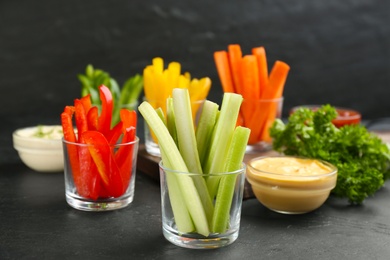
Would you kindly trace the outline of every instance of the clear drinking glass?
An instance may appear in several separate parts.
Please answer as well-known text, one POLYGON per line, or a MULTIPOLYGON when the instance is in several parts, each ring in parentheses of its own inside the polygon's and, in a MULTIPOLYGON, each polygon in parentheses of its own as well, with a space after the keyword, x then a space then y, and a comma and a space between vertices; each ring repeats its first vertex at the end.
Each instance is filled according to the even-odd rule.
POLYGON ((283 97, 279 98, 266 100, 248 99, 244 99, 240 109, 240 116, 241 120, 240 124, 251 129, 251 132, 247 147, 247 153, 253 153, 264 152, 272 149, 272 140, 269 134, 269 129, 277 118, 281 119, 283 104, 283 97))
POLYGON ((122 144, 118 144, 110 146, 107 153, 101 153, 101 159, 93 158, 90 152, 102 145, 98 143, 92 145, 70 142, 63 140, 64 158, 64 171, 66 200, 69 205, 78 210, 91 211, 105 211, 118 209, 126 207, 133 201, 134 195, 137 157, 139 139, 137 136, 134 141, 122 144))
MULTIPOLYGON (((201 174, 180 172, 168 169, 164 167, 162 161, 159 163, 160 174, 162 217, 162 229, 164 237, 172 243, 178 246, 195 249, 211 249, 226 246, 234 242, 238 237, 239 233, 246 167, 244 162, 239 170, 232 172, 227 172, 216 174, 201 174), (196 205, 186 197, 190 192, 192 185, 196 186, 200 198, 203 198, 198 185, 202 186, 202 182, 206 183, 211 180, 215 180, 218 184, 215 199, 210 200, 212 205, 211 216, 206 213, 209 233, 200 232, 195 221, 191 220, 201 215, 196 210, 196 205), (183 223, 183 207, 185 212, 190 212, 190 223, 194 223, 194 227, 190 228, 183 223), (217 214, 216 212, 225 212, 225 214, 217 214), (182 221, 180 225, 178 220, 182 221)), ((191 200, 197 197, 189 195, 191 200)), ((202 195, 210 196, 207 193, 202 195)))

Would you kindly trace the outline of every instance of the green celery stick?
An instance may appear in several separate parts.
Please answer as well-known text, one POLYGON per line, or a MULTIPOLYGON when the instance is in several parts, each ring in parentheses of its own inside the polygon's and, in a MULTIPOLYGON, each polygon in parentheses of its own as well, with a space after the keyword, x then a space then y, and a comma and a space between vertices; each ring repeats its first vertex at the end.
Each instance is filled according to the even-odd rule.
MULTIPOLYGON (((226 164, 228 148, 230 144, 236 125, 240 107, 243 99, 241 95, 234 93, 225 93, 222 101, 221 110, 213 133, 208 156, 206 162, 204 172, 207 173, 220 173, 224 171, 224 165, 226 164)), ((207 184, 209 192, 212 200, 215 196, 218 189, 219 179, 221 178, 214 176, 207 179, 207 184)))
MULTIPOLYGON (((202 174, 202 168, 200 163, 196 140, 191 108, 191 103, 188 89, 175 88, 172 92, 172 98, 175 117, 175 123, 176 127, 177 139, 179 146, 179 150, 187 166, 188 170, 192 173, 202 174)), ((210 197, 208 191, 205 179, 201 176, 193 176, 193 180, 199 195, 209 223, 210 225, 214 208, 210 197)))
MULTIPOLYGON (((212 233, 224 233, 228 227, 229 216, 230 211, 235 187, 236 180, 237 174, 232 174, 221 177, 221 178, 216 198, 215 207, 211 228, 212 233)), ((245 156, 246 148, 250 133, 250 130, 251 129, 239 126, 235 130, 233 136, 231 144, 229 148, 227 157, 227 161, 224 172, 233 172, 239 170, 241 167, 245 156)))
POLYGON ((165 125, 167 125, 166 119, 164 115, 164 113, 161 107, 157 108, 155 110, 157 114, 165 125))
MULTIPOLYGON (((153 107, 145 100, 138 108, 139 111, 144 118, 148 125, 154 132, 158 140, 160 151, 166 155, 164 164, 173 167, 170 169, 180 172, 188 172, 188 169, 175 143, 168 130, 157 114, 153 107)), ((207 216, 203 208, 202 202, 197 191, 192 178, 185 174, 177 174, 178 188, 181 190, 185 204, 189 211, 192 220, 197 232, 207 237, 210 233, 207 216)), ((192 225, 192 221, 188 220, 186 222, 186 226, 192 225)))
POLYGON ((170 98, 167 98, 167 106, 166 104, 167 109, 166 124, 169 131, 176 144, 177 145, 178 145, 177 134, 175 120, 175 115, 173 106, 173 102, 172 97, 168 97, 170 98))
POLYGON ((199 156, 200 162, 203 169, 209 146, 212 134, 215 124, 219 110, 219 106, 215 103, 208 100, 205 100, 196 130, 196 138, 199 156))
MULTIPOLYGON (((165 173, 168 190, 170 203, 173 210, 175 221, 177 227, 179 232, 184 233, 189 233, 195 231, 195 228, 191 219, 189 211, 184 200, 183 195, 179 187, 177 178, 174 174, 170 173, 165 173)), ((161 156, 163 161, 168 164, 163 166, 171 169, 173 165, 169 165, 169 161, 165 152, 161 151, 161 156)))
POLYGON ((200 164, 196 142, 195 133, 192 116, 191 109, 191 103, 189 95, 188 89, 182 88, 176 88, 172 90, 173 109, 174 107, 176 129, 177 133, 179 146, 179 150, 187 166, 189 171, 193 173, 202 173, 202 169, 200 164))

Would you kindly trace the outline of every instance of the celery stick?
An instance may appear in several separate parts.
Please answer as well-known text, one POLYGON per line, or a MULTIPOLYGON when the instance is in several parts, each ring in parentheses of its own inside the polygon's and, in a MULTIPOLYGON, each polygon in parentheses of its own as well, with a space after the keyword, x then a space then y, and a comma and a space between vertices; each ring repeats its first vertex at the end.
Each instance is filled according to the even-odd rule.
POLYGON ((202 173, 202 169, 200 163, 196 141, 192 115, 191 108, 191 103, 189 95, 188 89, 175 88, 172 92, 174 112, 175 114, 175 122, 176 126, 179 145, 179 150, 187 166, 189 171, 195 173, 202 173))
POLYGON ((173 105, 173 101, 171 97, 170 97, 168 98, 167 99, 167 105, 166 103, 167 110, 166 123, 168 130, 170 133, 176 144, 178 146, 177 135, 175 120, 175 115, 173 105))
MULTIPOLYGON (((171 173, 165 173, 166 180, 166 184, 167 184, 170 202, 174 216, 175 222, 179 232, 184 233, 189 233, 195 231, 195 228, 191 219, 189 211, 187 207, 183 198, 183 195, 178 185, 178 181, 175 175, 171 173)), ((161 156, 163 161, 167 162, 167 155, 161 150, 161 156)), ((173 167, 167 163, 168 164, 163 166, 171 168, 173 167)))
POLYGON ((155 110, 157 114, 164 124, 167 125, 167 122, 163 111, 161 107, 157 108, 155 110))
MULTIPOLYGON (((172 94, 173 106, 174 110, 177 138, 179 146, 179 150, 190 172, 195 173, 202 174, 202 169, 199 158, 193 121, 191 108, 191 104, 188 89, 174 88, 172 94)), ((211 224, 211 221, 214 208, 210 197, 208 191, 205 179, 201 176, 193 176, 193 180, 199 195, 209 223, 211 224)))
MULTIPOLYGON (((138 109, 144 118, 148 125, 153 131, 158 139, 160 151, 166 155, 164 165, 170 166, 172 170, 183 172, 188 172, 188 169, 173 139, 170 135, 168 130, 151 105, 145 100, 139 107, 138 109)), ((189 211, 197 232, 205 236, 208 236, 210 232, 207 217, 200 198, 193 181, 192 178, 184 174, 178 174, 177 179, 179 186, 182 192, 185 203, 189 211)), ((187 225, 193 224, 188 220, 187 225)))
POLYGON ((203 169, 209 146, 212 134, 215 124, 219 110, 218 109, 219 107, 216 103, 206 100, 203 105, 202 111, 199 120, 196 130, 196 138, 199 156, 200 162, 203 169))
MULTIPOLYGON (((241 95, 233 93, 225 93, 222 102, 221 110, 219 116, 218 120, 214 129, 210 148, 208 157, 206 161, 204 172, 209 173, 220 173, 224 171, 224 165, 226 164, 228 148, 230 144, 236 124, 237 119, 239 112, 240 107, 243 99, 241 95)), ((211 198, 214 199, 218 188, 219 181, 219 177, 214 176, 207 179, 207 184, 211 198)))
MULTIPOLYGON (((237 174, 232 174, 221 177, 215 204, 215 208, 212 222, 211 229, 213 233, 224 233, 228 227, 229 215, 233 197, 237 174)), ((239 170, 241 167, 244 159, 246 148, 250 133, 250 129, 238 126, 234 132, 231 144, 228 152, 227 161, 224 172, 231 172, 239 170)))

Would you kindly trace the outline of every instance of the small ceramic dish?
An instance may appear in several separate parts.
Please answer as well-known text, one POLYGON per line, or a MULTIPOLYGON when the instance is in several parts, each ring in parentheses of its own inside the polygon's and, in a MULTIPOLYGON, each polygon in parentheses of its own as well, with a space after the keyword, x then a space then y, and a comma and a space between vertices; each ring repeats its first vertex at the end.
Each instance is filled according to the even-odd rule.
POLYGON ((247 173, 246 177, 251 186, 254 193, 259 202, 271 210, 281 213, 288 214, 303 214, 314 210, 320 207, 327 199, 331 190, 335 187, 337 179, 337 168, 331 164, 327 162, 319 160, 300 157, 288 156, 271 156, 267 157, 257 157, 249 161, 247 173))
POLYGON ((62 127, 57 125, 50 126, 46 125, 41 125, 39 126, 29 127, 18 129, 13 132, 13 146, 18 153, 23 163, 33 170, 40 172, 59 172, 64 170, 62 139, 63 137, 62 127))

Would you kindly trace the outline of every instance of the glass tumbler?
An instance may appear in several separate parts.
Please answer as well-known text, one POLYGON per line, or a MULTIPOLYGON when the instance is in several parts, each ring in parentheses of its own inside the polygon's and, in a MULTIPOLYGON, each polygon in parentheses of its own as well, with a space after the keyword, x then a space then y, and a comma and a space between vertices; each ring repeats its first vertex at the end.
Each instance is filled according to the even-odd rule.
POLYGON ((237 171, 214 174, 203 174, 179 172, 164 167, 162 161, 159 164, 160 175, 162 218, 162 231, 165 238, 172 243, 181 247, 195 249, 208 249, 219 248, 231 244, 238 238, 239 232, 245 177, 246 165, 243 163, 241 168, 237 171), (216 187, 211 189, 207 187, 216 187))
POLYGON ((246 153, 255 153, 268 151, 272 149, 272 140, 269 134, 269 129, 277 118, 281 119, 283 104, 283 97, 280 98, 264 100, 250 99, 244 99, 241 106, 240 111, 240 118, 241 122, 238 122, 243 126, 248 127, 251 131, 250 137, 248 143, 246 153))
POLYGON ((134 196, 137 156, 139 139, 137 136, 134 141, 126 143, 113 145, 103 144, 97 143, 92 145, 70 142, 63 139, 64 159, 65 194, 67 203, 72 207, 79 210, 88 211, 106 211, 118 209, 126 207, 133 201, 134 196))

